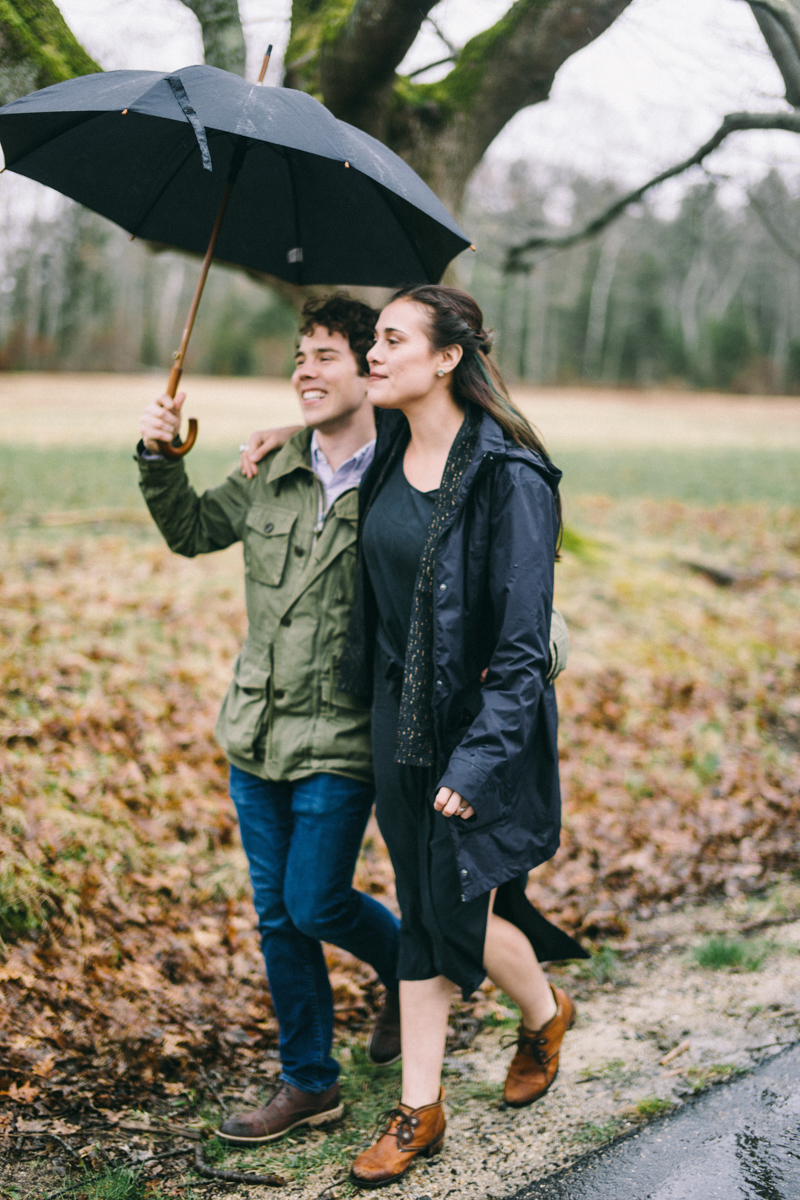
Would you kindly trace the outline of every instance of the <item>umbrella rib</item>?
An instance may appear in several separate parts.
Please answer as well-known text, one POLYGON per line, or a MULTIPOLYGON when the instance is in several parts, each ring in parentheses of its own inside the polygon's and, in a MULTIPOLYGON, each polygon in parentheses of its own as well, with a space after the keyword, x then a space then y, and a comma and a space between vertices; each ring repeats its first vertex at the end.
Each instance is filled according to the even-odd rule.
POLYGON ((398 195, 386 188, 375 180, 371 180, 372 184, 384 200, 387 207, 399 224, 427 279, 430 274, 419 249, 416 240, 411 234, 401 214, 395 207, 386 197, 385 192, 393 196, 398 195))
MULTIPOLYGON (((53 136, 45 136, 43 140, 25 149, 24 153, 12 162, 6 161, 6 169, 19 173, 15 164, 22 162, 45 147, 54 144, 74 131, 77 125, 72 125, 53 136)), ((106 115, 106 112, 89 113, 79 124, 85 125, 106 115)))
POLYGON ((187 153, 160 189, 145 212, 141 216, 138 220, 135 226, 130 232, 135 236, 139 237, 139 231, 144 221, 148 218, 159 201, 165 192, 193 154, 198 150, 196 142, 187 153))

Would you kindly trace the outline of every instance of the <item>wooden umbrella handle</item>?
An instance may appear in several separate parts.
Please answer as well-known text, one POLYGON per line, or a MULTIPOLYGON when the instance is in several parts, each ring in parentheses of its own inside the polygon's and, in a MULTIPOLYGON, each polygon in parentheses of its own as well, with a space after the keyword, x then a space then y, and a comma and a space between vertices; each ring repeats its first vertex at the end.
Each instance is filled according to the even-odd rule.
POLYGON ((193 447, 197 439, 198 431, 198 422, 196 418, 189 418, 187 437, 179 446, 175 446, 169 443, 158 441, 159 450, 162 455, 171 459, 178 459, 186 455, 193 447))
MULTIPOLYGON (((170 443, 158 441, 159 450, 162 455, 171 459, 178 459, 188 454, 196 442, 198 433, 198 422, 196 418, 189 418, 187 438, 178 446, 174 446, 170 443)), ((166 391, 173 399, 176 395, 182 374, 182 367, 176 364, 171 370, 166 391)))

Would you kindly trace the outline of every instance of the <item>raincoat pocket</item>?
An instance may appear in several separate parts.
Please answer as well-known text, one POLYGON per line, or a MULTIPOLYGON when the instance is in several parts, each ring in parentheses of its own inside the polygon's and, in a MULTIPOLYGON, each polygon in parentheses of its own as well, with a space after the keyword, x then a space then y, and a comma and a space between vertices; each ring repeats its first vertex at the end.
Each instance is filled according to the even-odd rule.
POLYGON ((257 751, 266 734, 269 711, 268 707, 270 671, 246 661, 240 653, 234 666, 234 676, 224 699, 215 730, 216 738, 226 753, 240 759, 251 760, 264 757, 257 751))
POLYGON ((251 578, 261 583, 275 587, 281 584, 289 549, 290 535, 297 517, 296 513, 269 505, 258 504, 251 507, 246 518, 247 529, 244 536, 245 570, 251 578))

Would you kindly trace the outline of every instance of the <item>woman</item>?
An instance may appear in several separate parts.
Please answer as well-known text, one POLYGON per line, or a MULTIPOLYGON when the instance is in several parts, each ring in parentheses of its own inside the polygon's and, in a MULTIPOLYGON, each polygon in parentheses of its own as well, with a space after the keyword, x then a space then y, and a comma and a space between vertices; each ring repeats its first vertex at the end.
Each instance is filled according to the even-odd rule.
POLYGON ((401 1100, 376 1143, 355 1160, 352 1182, 370 1188, 394 1182, 421 1155, 441 1150, 445 1128, 440 1081, 453 984, 468 998, 488 975, 521 1009, 518 1045, 505 1085, 505 1100, 512 1107, 530 1104, 548 1089, 557 1071, 559 1046, 574 1017, 574 1005, 561 990, 549 986, 538 961, 586 956, 578 944, 546 921, 524 898, 528 871, 552 856, 558 846, 560 823, 556 700, 547 676, 554 565, 560 534, 559 475, 533 430, 510 403, 500 377, 487 360, 490 345, 477 304, 464 291, 425 285, 399 291, 380 316, 370 362, 368 399, 382 411, 375 461, 361 484, 359 577, 340 683, 344 691, 372 701, 378 822, 392 859, 402 917, 400 959, 403 1084, 401 1100))

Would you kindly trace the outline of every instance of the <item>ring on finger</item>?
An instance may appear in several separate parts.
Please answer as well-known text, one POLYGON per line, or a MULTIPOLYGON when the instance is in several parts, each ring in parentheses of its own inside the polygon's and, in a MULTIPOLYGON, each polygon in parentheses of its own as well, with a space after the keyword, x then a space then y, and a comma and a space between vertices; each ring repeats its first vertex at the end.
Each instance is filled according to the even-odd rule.
POLYGON ((467 804, 461 804, 457 810, 457 814, 461 814, 467 810, 468 806, 467 804))
POLYGON ((247 444, 243 443, 239 445, 239 452, 242 453, 246 451, 248 447, 247 448, 247 444))

